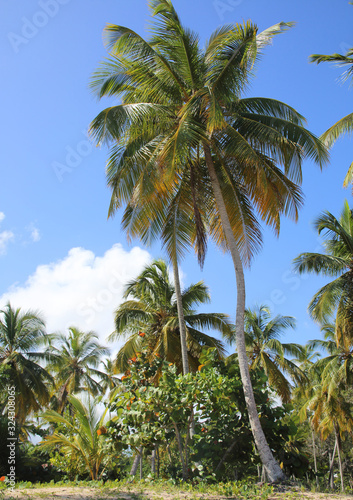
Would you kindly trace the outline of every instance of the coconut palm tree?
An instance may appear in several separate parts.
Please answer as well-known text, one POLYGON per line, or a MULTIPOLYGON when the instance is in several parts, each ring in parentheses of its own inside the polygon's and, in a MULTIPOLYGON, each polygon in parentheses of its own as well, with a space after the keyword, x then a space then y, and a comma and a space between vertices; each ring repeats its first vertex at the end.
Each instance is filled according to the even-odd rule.
POLYGON ((319 290, 314 296, 309 305, 309 311, 312 317, 322 324, 327 323, 337 315, 336 326, 340 326, 340 331, 349 336, 353 337, 353 306, 352 302, 353 288, 353 215, 346 200, 339 220, 329 212, 323 212, 315 221, 314 226, 319 235, 324 232, 326 238, 324 242, 325 253, 301 253, 294 261, 294 267, 300 273, 308 272, 335 278, 319 290))
POLYGON ((322 439, 326 440, 328 436, 333 434, 335 438, 335 444, 330 465, 330 471, 329 484, 333 485, 333 466, 335 454, 337 449, 341 480, 341 489, 344 490, 341 454, 341 439, 346 432, 353 432, 353 416, 351 402, 349 401, 348 390, 351 386, 353 373, 353 339, 342 331, 345 325, 336 324, 326 324, 321 328, 325 338, 308 341, 308 349, 312 351, 317 348, 327 353, 327 355, 319 359, 308 368, 308 377, 311 383, 300 387, 297 391, 297 401, 302 400, 301 418, 305 418, 309 412, 312 429, 321 434, 322 439))
POLYGON ((292 360, 303 372, 307 372, 310 368, 320 356, 320 352, 315 350, 314 346, 307 344, 305 345, 301 345, 301 350, 297 353, 296 357, 292 360))
MULTIPOLYGON (((333 62, 340 67, 347 68, 342 77, 342 81, 353 80, 353 48, 351 48, 344 54, 335 53, 331 55, 314 54, 310 56, 310 61, 318 64, 322 62, 333 62)), ((329 148, 337 141, 336 140, 343 135, 352 133, 353 129, 353 113, 350 113, 339 120, 326 131, 322 134, 321 138, 329 148)), ((344 186, 346 187, 353 182, 353 161, 349 168, 346 176, 344 180, 344 186)))
MULTIPOLYGON (((297 217, 302 198, 300 188, 302 159, 309 157, 321 164, 327 157, 326 150, 319 140, 304 128, 304 118, 292 108, 278 101, 264 98, 242 98, 242 94, 251 79, 253 67, 263 47, 270 43, 274 35, 285 31, 292 24, 280 23, 259 34, 257 26, 250 22, 219 28, 211 37, 205 49, 200 49, 198 36, 183 26, 170 0, 151 0, 150 5, 155 20, 150 40, 146 41, 131 29, 108 24, 105 33, 108 47, 111 51, 111 57, 93 77, 92 86, 99 96, 116 96, 122 103, 102 111, 92 122, 90 130, 97 143, 111 142, 112 148, 107 170, 108 183, 112 190, 112 205, 117 208, 139 198, 148 199, 148 191, 155 188, 155 178, 159 185, 180 185, 191 165, 207 194, 209 223, 207 229, 212 238, 230 251, 235 268, 237 283, 237 349, 250 420, 258 450, 272 481, 284 476, 274 459, 266 441, 258 418, 249 375, 244 336, 245 287, 243 265, 259 248, 261 241, 261 229, 256 214, 278 232, 281 214, 297 217)), ((186 242, 191 237, 186 229, 186 242)))
POLYGON ((98 341, 98 337, 93 331, 84 332, 75 327, 70 327, 67 335, 60 333, 50 334, 49 339, 50 345, 47 351, 50 361, 47 368, 55 375, 55 379, 58 392, 57 402, 61 412, 64 408, 69 394, 73 394, 83 391, 87 391, 94 396, 102 392, 102 387, 94 377, 98 377, 102 379, 106 378, 104 372, 97 369, 101 361, 101 357, 109 353, 109 349, 101 345, 98 341))
POLYGON ((92 480, 98 480, 111 457, 107 452, 104 441, 100 436, 106 432, 104 425, 106 418, 107 408, 100 417, 97 413, 97 401, 88 400, 87 405, 75 397, 69 394, 68 399, 72 409, 72 418, 68 418, 53 410, 46 411, 41 417, 47 422, 60 425, 61 431, 56 430, 51 434, 46 436, 40 445, 50 449, 57 448, 73 461, 82 464, 83 468, 88 472, 92 480))
MULTIPOLYGON (((177 307, 174 286, 170 281, 167 264, 162 260, 156 260, 146 267, 135 280, 131 281, 127 286, 124 295, 125 300, 117 309, 115 315, 115 322, 116 330, 109 337, 109 341, 127 337, 127 340, 116 356, 116 368, 118 372, 125 372, 129 367, 128 361, 143 349, 147 349, 151 357, 157 355, 177 365, 178 369, 182 369, 180 336, 177 307)), ((182 304, 186 326, 187 351, 190 368, 195 372, 199 364, 199 357, 204 346, 216 348, 221 357, 224 353, 224 347, 221 341, 200 331, 211 328, 219 331, 225 335, 231 335, 232 328, 227 315, 220 313, 197 313, 193 307, 211 301, 208 290, 204 283, 200 282, 191 286, 182 291, 182 304)))
MULTIPOLYGON (((330 435, 334 434, 335 438, 335 442, 330 469, 330 476, 329 483, 332 478, 333 463, 336 451, 337 449, 341 479, 341 489, 344 490, 341 454, 341 439, 346 431, 351 433, 353 429, 353 416, 351 403, 347 400, 345 392, 347 386, 341 383, 337 383, 337 375, 333 370, 329 374, 326 368, 326 374, 322 374, 321 378, 316 378, 317 383, 313 385, 310 397, 306 400, 305 405, 302 410, 302 414, 309 410, 311 413, 310 421, 314 430, 319 432, 324 440, 330 435)), ((320 371, 321 367, 315 369, 320 371)), ((333 368, 332 363, 330 368, 333 368)))
POLYGON ((327 352, 327 356, 315 362, 315 365, 320 371, 322 379, 328 379, 330 383, 334 382, 336 386, 341 385, 351 386, 353 379, 353 338, 349 335, 345 334, 343 325, 328 324, 321 327, 324 334, 324 340, 319 339, 313 340, 308 343, 311 348, 320 348, 327 352))
POLYGON ((113 390, 116 387, 120 380, 117 375, 117 371, 114 363, 112 359, 107 358, 101 362, 103 369, 103 375, 99 381, 102 388, 103 393, 113 390))
POLYGON ((14 386, 16 395, 16 411, 17 431, 24 425, 26 417, 33 412, 37 412, 48 403, 50 395, 50 388, 52 384, 52 378, 46 369, 38 363, 46 359, 45 355, 41 350, 46 340, 45 323, 39 312, 29 310, 24 312, 20 308, 14 309, 9 302, 0 312, 0 370, 8 386, 14 386))
POLYGON ((284 331, 289 328, 295 328, 295 318, 288 316, 277 315, 272 319, 269 308, 262 304, 253 310, 246 309, 245 314, 245 340, 251 368, 261 367, 267 375, 270 387, 275 390, 285 403, 289 402, 291 394, 291 384, 286 376, 288 376, 297 383, 301 383, 305 378, 305 376, 301 369, 291 360, 285 357, 285 355, 298 356, 302 353, 302 345, 291 343, 281 343, 279 337, 283 335, 284 331))

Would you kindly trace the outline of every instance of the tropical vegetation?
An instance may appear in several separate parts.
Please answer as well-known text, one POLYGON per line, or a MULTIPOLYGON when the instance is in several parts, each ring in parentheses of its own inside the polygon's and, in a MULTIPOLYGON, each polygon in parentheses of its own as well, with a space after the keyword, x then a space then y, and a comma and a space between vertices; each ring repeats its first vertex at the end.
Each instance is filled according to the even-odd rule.
MULTIPOLYGON (((261 244, 260 219, 279 232, 281 214, 297 218, 302 199, 299 185, 302 177, 301 165, 304 158, 310 158, 321 166, 327 159, 327 152, 322 143, 304 127, 304 118, 290 106, 272 99, 242 97, 250 82, 253 68, 264 47, 271 43, 273 37, 291 27, 290 23, 280 23, 260 33, 256 25, 250 21, 216 30, 211 36, 204 50, 200 48, 198 36, 183 26, 170 0, 154 0, 149 3, 154 21, 151 38, 147 41, 132 30, 122 26, 108 25, 105 30, 110 57, 93 76, 92 87, 98 97, 115 96, 122 103, 104 110, 91 123, 91 134, 98 144, 112 143, 107 169, 107 181, 112 191, 110 215, 125 204, 124 225, 130 235, 139 235, 144 241, 160 233, 177 271, 177 253, 192 245, 200 256, 205 250, 205 239, 207 234, 230 252, 234 265, 237 287, 236 336, 238 359, 255 442, 265 467, 273 480, 283 478, 283 473, 273 457, 260 425, 249 374, 244 335, 245 287, 243 265, 250 260, 261 244)), ((182 307, 178 293, 178 309, 182 332, 182 307)), ((185 341, 181 335, 182 348, 185 352, 185 341)))
MULTIPOLYGON (((249 266, 262 244, 262 224, 270 226, 279 235, 282 215, 297 221, 304 194, 301 189, 303 160, 309 159, 321 167, 328 161, 328 149, 341 134, 352 131, 352 115, 347 115, 319 138, 306 129, 304 117, 290 106, 273 98, 249 97, 246 92, 261 54, 277 35, 292 27, 292 23, 280 23, 261 32, 252 20, 218 28, 202 48, 197 34, 183 25, 170 0, 150 0, 152 19, 150 37, 146 40, 129 28, 110 24, 104 30, 109 57, 92 76, 91 87, 99 98, 109 96, 118 102, 98 114, 89 127, 96 144, 108 143, 107 184, 111 191, 109 217, 119 212, 128 240, 139 238, 146 246, 159 239, 167 260, 156 258, 125 284, 123 299, 112 307, 115 328, 103 342, 99 334, 72 324, 65 332, 48 331, 42 314, 7 303, 0 311, 0 383, 4 389, 0 393, 0 446, 17 462, 14 474, 7 456, 0 454, 0 489, 10 486, 13 474, 24 480, 34 476, 40 481, 125 481, 147 478, 149 482, 190 483, 190 488, 219 488, 223 495, 234 494, 245 498, 249 482, 281 482, 288 479, 317 490, 353 491, 353 209, 346 200, 340 217, 323 210, 314 223, 323 248, 315 253, 304 247, 291 264, 295 273, 319 275, 325 281, 308 304, 309 316, 319 325, 321 334, 304 345, 288 341, 288 335, 296 330, 296 319, 264 304, 246 304, 244 268, 249 266), (204 281, 183 285, 179 267, 187 251, 194 250, 201 268, 206 260, 209 239, 230 254, 235 272, 237 297, 235 318, 212 310, 210 291, 204 281)), ((345 78, 352 78, 352 50, 343 55, 312 55, 312 62, 332 61, 349 68, 345 78)), ((253 486, 254 498, 267 498, 273 486, 260 490, 253 486)), ((345 181, 353 175, 352 165, 345 181)))

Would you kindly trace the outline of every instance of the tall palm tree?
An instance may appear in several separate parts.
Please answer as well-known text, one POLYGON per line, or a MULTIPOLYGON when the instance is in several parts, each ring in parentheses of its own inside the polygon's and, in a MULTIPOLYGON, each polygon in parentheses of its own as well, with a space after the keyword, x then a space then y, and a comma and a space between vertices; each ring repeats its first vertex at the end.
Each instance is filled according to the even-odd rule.
POLYGON ((101 357, 109 353, 109 350, 98 342, 98 336, 93 332, 84 332, 75 327, 70 327, 67 335, 60 333, 50 334, 49 339, 50 345, 48 349, 48 354, 50 361, 48 368, 55 376, 56 384, 59 392, 58 403, 59 408, 63 410, 69 394, 74 394, 85 390, 94 396, 102 392, 102 387, 93 377, 106 378, 104 372, 97 369, 101 361, 101 357))
MULTIPOLYGON (((318 64, 322 62, 334 62, 336 65, 347 69, 342 76, 342 82, 351 79, 353 83, 353 48, 351 48, 344 54, 335 53, 331 55, 314 54, 310 56, 310 61, 318 64)), ((352 133, 353 129, 353 113, 350 113, 339 120, 326 131, 321 137, 328 147, 330 147, 335 143, 337 139, 343 135, 352 133)), ((344 186, 346 187, 353 182, 353 163, 352 161, 344 180, 344 186)))
POLYGON ((104 425, 106 418, 107 408, 99 417, 97 410, 96 402, 89 400, 86 405, 76 397, 69 395, 68 400, 73 410, 73 419, 69 418, 60 414, 53 410, 49 410, 41 415, 44 420, 52 424, 60 424, 61 431, 56 430, 51 434, 46 436, 41 445, 50 449, 59 447, 60 451, 63 452, 74 461, 82 464, 84 468, 89 474, 92 480, 98 480, 111 457, 107 452, 104 441, 100 436, 105 430, 104 425))
POLYGON ((271 388, 275 390, 285 403, 289 402, 291 394, 291 384, 286 375, 296 382, 301 383, 305 376, 301 369, 291 360, 285 357, 285 355, 298 356, 302 353, 302 346, 294 343, 281 343, 279 337, 283 335, 284 331, 289 328, 295 328, 295 318, 288 316, 278 315, 272 318, 268 307, 261 305, 254 310, 246 309, 245 314, 245 339, 248 355, 250 362, 250 367, 254 369, 259 366, 265 371, 271 388))
POLYGON ((48 403, 50 395, 50 388, 52 384, 52 376, 38 363, 46 359, 45 355, 41 350, 46 340, 45 322, 38 312, 29 310, 23 312, 20 308, 14 309, 9 302, 0 312, 0 369, 8 384, 15 386, 16 396, 16 417, 18 430, 23 426, 26 418, 30 413, 37 412, 48 403))
MULTIPOLYGON (((115 322, 116 330, 109 337, 110 342, 122 337, 128 339, 117 354, 116 363, 117 371, 122 372, 129 368, 128 361, 144 348, 148 350, 150 357, 156 355, 176 364, 180 371, 182 367, 180 352, 181 348, 177 306, 174 286, 170 281, 167 264, 162 260, 156 260, 145 268, 138 277, 127 285, 124 295, 125 301, 117 309, 115 315, 115 322)), ((193 307, 210 301, 208 288, 200 281, 183 290, 181 296, 186 326, 187 351, 190 368, 195 372, 199 364, 199 358, 203 346, 216 348, 221 357, 224 353, 224 348, 221 341, 200 331, 206 328, 211 328, 219 331, 225 335, 231 335, 232 329, 227 315, 220 313, 196 313, 193 307)))
MULTIPOLYGON (((244 339, 245 284, 242 261, 249 261, 261 244, 261 232, 256 213, 278 233, 281 213, 296 217, 302 200, 300 188, 302 160, 307 156, 319 163, 327 159, 326 150, 319 140, 304 128, 304 118, 292 108, 278 101, 264 98, 242 98, 242 94, 251 79, 253 67, 263 47, 270 43, 274 35, 285 31, 292 24, 280 23, 260 33, 252 22, 219 28, 211 37, 205 49, 200 49, 197 35, 182 26, 170 0, 151 0, 150 5, 155 20, 150 40, 146 41, 132 30, 121 26, 108 25, 105 31, 108 46, 111 50, 111 57, 94 76, 92 86, 99 96, 116 96, 122 103, 102 111, 93 121, 90 128, 92 135, 98 143, 113 142, 107 169, 108 183, 112 190, 112 203, 115 208, 138 199, 148 200, 148 191, 156 189, 154 180, 158 178, 158 185, 180 185, 188 171, 194 174, 207 194, 208 233, 230 251, 235 268, 237 283, 237 347, 241 372, 251 425, 258 450, 272 481, 284 476, 273 457, 261 428, 252 391, 244 339)), ((182 234, 189 243, 190 237, 187 230, 182 234)), ((158 219, 159 214, 154 212, 153 217, 158 219)))
POLYGON ((353 214, 346 200, 339 220, 329 212, 323 212, 315 221, 314 226, 319 235, 324 232, 326 238, 324 242, 325 253, 301 253, 294 261, 294 267, 300 273, 308 272, 335 278, 319 290, 314 296, 309 305, 309 311, 313 318, 322 324, 329 322, 337 315, 336 323, 346 335, 353 336, 353 306, 352 302, 353 292, 353 214))

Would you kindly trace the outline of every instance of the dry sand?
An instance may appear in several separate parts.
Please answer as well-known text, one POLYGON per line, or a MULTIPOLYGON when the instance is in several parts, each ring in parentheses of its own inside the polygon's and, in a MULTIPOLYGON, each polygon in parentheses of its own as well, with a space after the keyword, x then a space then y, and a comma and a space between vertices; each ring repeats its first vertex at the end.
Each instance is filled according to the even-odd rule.
MULTIPOLYGON (((48 488, 15 490, 14 492, 0 492, 0 499, 8 500, 12 499, 25 500, 31 499, 38 500, 40 499, 45 500, 217 500, 236 499, 236 497, 215 496, 193 492, 193 493, 180 492, 174 493, 160 491, 156 492, 134 488, 122 489, 101 489, 97 488, 61 487, 48 488)), ((306 500, 353 500, 353 496, 334 494, 303 492, 296 491, 294 496, 294 489, 286 492, 279 492, 269 495, 268 500, 286 500, 292 498, 306 500)))

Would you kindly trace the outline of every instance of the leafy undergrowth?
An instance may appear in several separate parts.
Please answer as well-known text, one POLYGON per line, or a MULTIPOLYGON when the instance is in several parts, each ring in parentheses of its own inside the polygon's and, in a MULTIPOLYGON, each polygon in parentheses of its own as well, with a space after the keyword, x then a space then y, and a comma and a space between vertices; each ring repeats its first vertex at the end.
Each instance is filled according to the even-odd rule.
POLYGON ((264 484, 250 484, 246 482, 219 483, 214 485, 200 483, 196 485, 186 484, 176 484, 170 481, 145 481, 137 482, 117 481, 108 481, 104 483, 100 481, 87 481, 71 482, 67 481, 53 482, 41 484, 28 482, 22 482, 17 484, 15 489, 12 493, 3 483, 0 487, 0 499, 9 500, 45 499, 86 500, 166 500, 217 500, 232 499, 243 500, 247 499, 262 500, 278 500, 305 499, 309 500, 340 499, 353 499, 353 496, 311 492, 297 486, 283 485, 276 486, 264 484))

